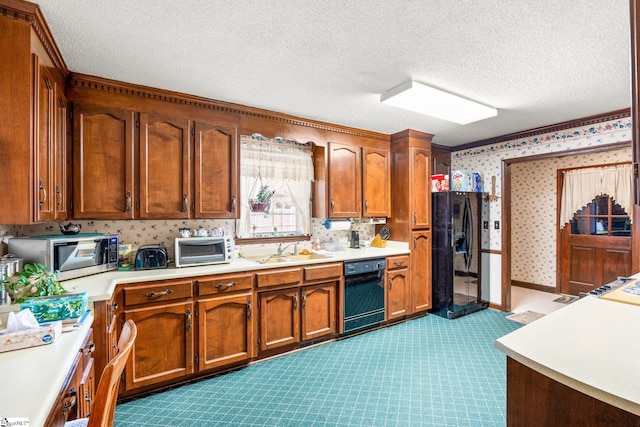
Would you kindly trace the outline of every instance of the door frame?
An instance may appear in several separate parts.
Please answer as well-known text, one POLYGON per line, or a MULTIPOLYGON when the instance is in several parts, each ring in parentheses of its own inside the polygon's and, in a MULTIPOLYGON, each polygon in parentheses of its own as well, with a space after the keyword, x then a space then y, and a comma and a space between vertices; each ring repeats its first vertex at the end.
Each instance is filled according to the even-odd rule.
MULTIPOLYGON (((585 147, 556 152, 545 153, 522 157, 506 159, 502 159, 501 166, 501 221, 502 225, 501 248, 502 259, 501 274, 501 310, 507 312, 511 310, 511 212, 511 165, 518 163, 540 160, 599 152, 612 151, 624 148, 632 149, 632 141, 625 141, 611 144, 589 147, 585 147)), ((640 233, 640 226, 634 218, 632 229, 632 242, 634 242, 638 233, 640 233)), ((556 256, 560 255, 560 242, 558 236, 556 239, 556 256)), ((632 259, 635 259, 634 250, 637 247, 632 244, 632 259)), ((559 280, 557 277, 556 282, 556 292, 559 288, 559 280)), ((556 271, 556 276, 560 272, 556 271)))

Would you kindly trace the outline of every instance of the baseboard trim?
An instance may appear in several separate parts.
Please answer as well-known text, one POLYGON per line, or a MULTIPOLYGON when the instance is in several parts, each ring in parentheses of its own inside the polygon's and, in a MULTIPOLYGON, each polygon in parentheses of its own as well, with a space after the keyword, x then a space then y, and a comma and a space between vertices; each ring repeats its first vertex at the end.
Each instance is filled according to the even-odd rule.
POLYGON ((511 279, 511 285, 534 290, 551 293, 558 293, 556 288, 551 286, 547 286, 543 285, 520 281, 511 279))

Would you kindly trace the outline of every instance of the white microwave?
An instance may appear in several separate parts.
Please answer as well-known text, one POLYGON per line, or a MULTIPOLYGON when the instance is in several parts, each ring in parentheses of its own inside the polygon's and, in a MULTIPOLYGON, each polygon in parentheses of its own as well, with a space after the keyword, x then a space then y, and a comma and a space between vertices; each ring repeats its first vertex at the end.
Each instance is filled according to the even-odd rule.
POLYGON ((217 237, 214 236, 210 237, 197 237, 175 238, 175 263, 176 267, 192 266, 223 263, 228 263, 232 261, 234 254, 234 239, 230 236, 223 236, 217 237))

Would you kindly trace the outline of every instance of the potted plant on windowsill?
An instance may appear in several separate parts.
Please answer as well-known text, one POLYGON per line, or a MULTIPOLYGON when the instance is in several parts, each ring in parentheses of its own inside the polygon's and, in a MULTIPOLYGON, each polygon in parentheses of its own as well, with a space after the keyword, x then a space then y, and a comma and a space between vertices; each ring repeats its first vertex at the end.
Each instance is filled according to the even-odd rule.
POLYGON ((267 185, 261 185, 257 194, 255 198, 249 199, 249 204, 251 212, 266 212, 269 210, 272 197, 275 193, 275 190, 269 190, 267 185))

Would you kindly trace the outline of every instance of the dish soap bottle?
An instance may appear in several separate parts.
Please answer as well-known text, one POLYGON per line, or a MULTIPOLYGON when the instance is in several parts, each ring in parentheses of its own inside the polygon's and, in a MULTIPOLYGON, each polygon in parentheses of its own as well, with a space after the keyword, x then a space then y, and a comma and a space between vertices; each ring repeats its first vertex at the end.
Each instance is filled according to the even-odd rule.
POLYGON ((320 241, 319 237, 316 237, 316 239, 313 245, 313 249, 317 251, 322 250, 322 243, 320 241))

